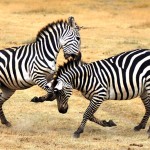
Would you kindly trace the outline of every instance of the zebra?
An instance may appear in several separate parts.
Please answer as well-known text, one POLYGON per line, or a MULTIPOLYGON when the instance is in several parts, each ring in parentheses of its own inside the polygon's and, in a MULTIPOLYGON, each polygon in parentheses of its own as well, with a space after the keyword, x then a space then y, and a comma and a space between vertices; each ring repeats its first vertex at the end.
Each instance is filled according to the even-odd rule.
POLYGON ((7 48, 0 51, 0 88, 2 92, 0 95, 0 115, 1 123, 9 127, 11 124, 6 118, 3 111, 2 107, 5 101, 9 99, 15 92, 16 90, 20 90, 28 88, 34 86, 32 85, 37 85, 46 91, 51 95, 53 94, 52 88, 48 86, 48 82, 53 79, 53 76, 55 72, 55 67, 57 56, 61 48, 62 48, 64 52, 64 56, 66 59, 71 56, 75 59, 81 59, 80 45, 81 43, 79 31, 79 27, 76 23, 73 17, 69 17, 68 21, 59 20, 51 23, 41 29, 37 35, 35 42, 25 45, 17 47, 7 48))
MULTIPOLYGON (((124 52, 115 56, 105 59, 86 64, 80 62, 74 61, 69 61, 62 66, 59 67, 57 74, 52 84, 55 92, 55 98, 57 99, 57 103, 58 109, 60 113, 66 113, 68 109, 68 100, 72 93, 72 90, 75 89, 80 90, 84 97, 90 101, 89 105, 86 110, 83 116, 83 119, 78 129, 74 133, 74 137, 78 138, 83 131, 86 124, 87 120, 94 122, 102 126, 115 126, 116 124, 111 120, 108 122, 104 120, 100 120, 95 117, 94 114, 101 105, 103 101, 108 100, 128 100, 140 96, 144 104, 146 111, 141 121, 133 130, 138 131, 145 128, 150 115, 150 49, 137 49, 130 51, 124 52)), ((150 126, 148 132, 150 137, 150 126)))

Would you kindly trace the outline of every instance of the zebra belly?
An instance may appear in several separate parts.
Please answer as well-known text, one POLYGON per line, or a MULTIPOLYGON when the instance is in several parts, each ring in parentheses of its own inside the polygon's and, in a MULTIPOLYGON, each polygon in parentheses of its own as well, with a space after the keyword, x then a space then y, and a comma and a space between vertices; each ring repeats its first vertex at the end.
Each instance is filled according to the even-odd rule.
POLYGON ((134 88, 134 90, 131 88, 130 87, 127 91, 124 87, 121 88, 121 92, 119 89, 117 90, 112 87, 109 88, 108 93, 108 98, 106 99, 117 100, 127 100, 135 98, 139 96, 143 93, 144 89, 144 87, 142 84, 141 86, 138 90, 138 88, 134 88))
POLYGON ((126 68, 126 70, 121 69, 123 68, 118 67, 118 73, 115 74, 113 79, 110 80, 110 86, 108 90, 109 99, 116 100, 122 100, 131 99, 141 95, 143 92, 145 88, 145 84, 148 77, 149 77, 149 73, 148 71, 150 68, 144 69, 146 70, 141 72, 139 69, 138 69, 133 72, 129 72, 126 68))

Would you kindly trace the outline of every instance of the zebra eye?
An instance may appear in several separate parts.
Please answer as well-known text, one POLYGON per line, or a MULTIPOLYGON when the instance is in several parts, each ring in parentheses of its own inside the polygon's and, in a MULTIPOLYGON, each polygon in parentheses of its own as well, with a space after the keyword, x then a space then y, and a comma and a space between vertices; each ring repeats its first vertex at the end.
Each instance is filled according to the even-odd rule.
POLYGON ((80 37, 76 37, 76 38, 79 42, 80 38, 80 37))

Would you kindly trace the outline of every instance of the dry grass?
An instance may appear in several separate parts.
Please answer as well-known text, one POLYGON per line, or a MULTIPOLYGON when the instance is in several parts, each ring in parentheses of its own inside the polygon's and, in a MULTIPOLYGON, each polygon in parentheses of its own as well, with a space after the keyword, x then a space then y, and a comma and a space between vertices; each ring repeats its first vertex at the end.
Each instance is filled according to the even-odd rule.
MULTIPOLYGON (((96 114, 98 118, 107 120, 112 119, 119 126, 111 128, 104 128, 90 122, 87 123, 84 134, 82 134, 80 139, 74 139, 72 135, 79 125, 85 110, 89 102, 84 99, 79 92, 75 91, 69 102, 69 112, 65 115, 59 114, 56 106, 56 102, 46 102, 39 104, 30 103, 30 99, 35 95, 39 96, 46 93, 37 86, 26 90, 16 92, 9 101, 6 102, 4 106, 4 111, 8 119, 13 125, 10 129, 0 124, 0 150, 18 150, 22 149, 37 150, 44 150, 55 149, 60 150, 65 149, 70 150, 74 149, 91 150, 141 150, 150 149, 150 140, 147 138, 146 131, 148 127, 144 130, 137 133, 133 131, 133 127, 137 125, 144 113, 144 108, 139 98, 132 101, 120 102, 116 101, 108 101, 103 104, 96 114)), ((18 0, 1 0, 0 5, 0 45, 1 49, 6 47, 17 46, 28 43, 34 39, 38 31, 46 24, 61 18, 66 19, 72 14, 80 25, 85 27, 85 29, 81 30, 83 60, 89 62, 102 59, 119 53, 123 51, 139 48, 150 48, 150 28, 149 17, 150 1, 148 0, 139 1, 135 0, 118 0, 114 1, 104 0, 79 0, 81 1, 75 0, 59 0, 55 1, 49 0, 26 0, 22 1, 18 0)), ((62 64, 64 60, 62 52, 58 56, 58 64, 62 64)))

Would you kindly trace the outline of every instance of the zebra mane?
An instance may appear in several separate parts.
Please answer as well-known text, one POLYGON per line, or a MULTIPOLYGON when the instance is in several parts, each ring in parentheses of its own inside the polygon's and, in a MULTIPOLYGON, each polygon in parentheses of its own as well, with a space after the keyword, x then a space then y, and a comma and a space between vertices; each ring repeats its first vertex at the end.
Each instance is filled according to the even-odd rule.
POLYGON ((48 24, 39 31, 37 35, 36 40, 37 41, 45 31, 49 31, 49 28, 54 28, 52 27, 58 24, 62 25, 64 22, 64 24, 68 24, 66 20, 65 21, 61 20, 56 20, 58 21, 54 22, 48 24))
POLYGON ((55 87, 57 84, 57 80, 59 76, 65 72, 69 71, 71 69, 76 68, 80 66, 86 65, 88 63, 81 61, 77 61, 73 59, 68 60, 65 64, 64 62, 64 64, 59 66, 58 69, 58 70, 54 78, 54 80, 52 86, 53 87, 55 87))

